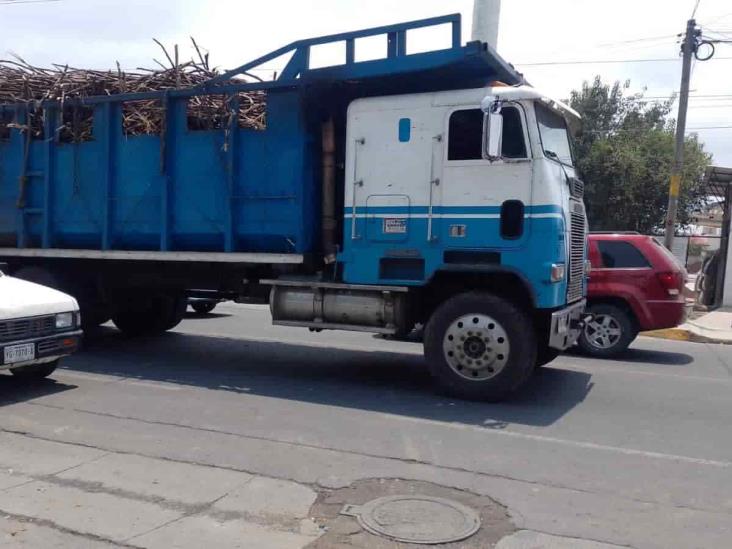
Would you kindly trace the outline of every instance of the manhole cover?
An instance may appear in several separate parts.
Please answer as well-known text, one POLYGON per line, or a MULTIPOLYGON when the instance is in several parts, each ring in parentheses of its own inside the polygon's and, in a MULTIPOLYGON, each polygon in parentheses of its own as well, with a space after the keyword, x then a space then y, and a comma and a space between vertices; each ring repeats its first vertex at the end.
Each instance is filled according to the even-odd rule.
POLYGON ((398 541, 419 544, 436 544, 453 542, 465 539, 476 533, 480 527, 480 517, 473 510, 457 502, 441 498, 415 495, 397 495, 375 499, 361 506, 346 505, 340 513, 356 517, 361 526, 369 532, 398 541))

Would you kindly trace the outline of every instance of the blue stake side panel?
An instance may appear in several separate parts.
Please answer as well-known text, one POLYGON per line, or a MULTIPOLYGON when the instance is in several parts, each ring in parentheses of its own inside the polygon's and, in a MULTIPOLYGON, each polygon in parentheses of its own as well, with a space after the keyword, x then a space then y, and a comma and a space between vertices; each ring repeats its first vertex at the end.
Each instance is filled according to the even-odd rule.
MULTIPOLYGON (((297 41, 192 88, 67 100, 64 105, 94 108, 93 140, 77 144, 57 143, 54 125, 61 105, 44 101, 46 140, 32 141, 25 155, 25 134, 15 127, 6 141, 0 140, 0 247, 76 248, 80 249, 305 253, 318 251, 320 226, 319 137, 321 119, 312 113, 326 110, 356 97, 479 87, 496 78, 510 84, 520 83, 523 77, 486 45, 476 42, 460 46, 461 15, 457 14, 297 41), (262 131, 234 128, 199 132, 186 129, 186 102, 194 95, 210 93, 233 95, 254 90, 267 91, 267 129, 262 131), (164 136, 123 136, 120 110, 124 101, 160 100, 168 114, 164 136), (439 25, 451 26, 451 45, 444 50, 407 54, 408 31, 439 25), (279 57, 291 54, 290 60, 278 77, 268 82, 234 83, 230 80, 279 57), (310 50, 313 46, 345 43, 345 59, 333 67, 310 68, 310 50), (357 39, 385 35, 389 46, 386 58, 356 62, 357 39), (314 103, 306 104, 308 93, 315 94, 314 103), (19 192, 24 175, 25 193, 19 192)), ((13 114, 18 125, 25 124, 27 104, 0 104, 2 115, 13 114)))
POLYGON ((191 131, 186 128, 186 99, 171 100, 168 129, 163 150, 160 135, 123 136, 119 104, 94 106, 93 141, 75 144, 33 139, 28 160, 25 208, 16 207, 23 161, 21 133, 14 130, 9 141, 0 142, 0 242, 15 245, 24 224, 28 246, 42 247, 45 216, 50 214, 49 247, 65 248, 200 251, 235 251, 303 253, 311 250, 318 227, 313 224, 319 187, 313 174, 303 120, 297 91, 269 93, 266 131, 235 128, 234 136, 224 130, 191 131), (51 150, 50 199, 47 207, 44 197, 48 144, 51 150), (166 167, 161 170, 161 155, 165 155, 166 167), (237 162, 229 162, 233 152, 237 162))

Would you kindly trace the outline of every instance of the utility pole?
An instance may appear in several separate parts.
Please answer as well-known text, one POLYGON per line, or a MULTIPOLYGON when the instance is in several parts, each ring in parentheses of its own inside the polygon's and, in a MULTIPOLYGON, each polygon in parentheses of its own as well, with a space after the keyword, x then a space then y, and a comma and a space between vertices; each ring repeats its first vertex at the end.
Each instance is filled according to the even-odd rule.
POLYGON ((671 251, 674 240, 678 203, 683 167, 686 119, 688 104, 690 81, 691 63, 698 46, 697 39, 700 33, 697 31, 695 19, 691 18, 687 23, 685 36, 681 49, 683 57, 682 75, 679 99, 679 106, 676 129, 675 148, 675 155, 670 179, 668 207, 665 228, 664 245, 671 251))

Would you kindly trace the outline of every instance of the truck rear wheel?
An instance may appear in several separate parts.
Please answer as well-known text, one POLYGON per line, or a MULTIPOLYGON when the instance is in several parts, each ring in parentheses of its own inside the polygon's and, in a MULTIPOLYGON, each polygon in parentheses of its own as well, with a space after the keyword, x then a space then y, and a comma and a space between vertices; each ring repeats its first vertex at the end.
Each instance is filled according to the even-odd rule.
POLYGON ((471 400, 498 401, 517 389, 530 377, 536 362, 537 345, 533 324, 528 315, 512 303, 488 293, 471 292, 452 297, 437 308, 426 326, 424 343, 425 355, 430 371, 441 387, 454 396, 471 400))
POLYGON ((191 306, 196 313, 200 315, 205 315, 213 311, 217 305, 217 301, 205 301, 196 301, 190 304, 191 306))
POLYGON ((188 301, 183 297, 167 295, 153 295, 146 299, 137 298, 116 311, 112 318, 116 327, 128 336, 157 335, 173 328, 179 324, 183 318, 188 301))

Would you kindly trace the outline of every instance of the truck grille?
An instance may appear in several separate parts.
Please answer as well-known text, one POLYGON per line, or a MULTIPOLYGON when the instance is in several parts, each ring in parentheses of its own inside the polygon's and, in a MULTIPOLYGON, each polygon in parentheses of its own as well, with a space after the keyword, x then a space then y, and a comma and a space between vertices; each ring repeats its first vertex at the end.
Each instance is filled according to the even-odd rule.
POLYGON ((578 200, 582 200, 584 193, 584 182, 578 178, 573 177, 569 179, 570 187, 570 192, 572 197, 578 200))
POLYGON ((571 212, 570 217, 570 254, 569 275, 567 295, 568 302, 572 302, 583 298, 583 291, 585 271, 585 251, 586 237, 584 209, 581 203, 573 201, 570 205, 571 212))
POLYGON ((55 332, 55 318, 53 314, 49 316, 43 316, 28 318, 8 320, 9 321, 0 321, 0 341, 14 341, 49 335, 55 332))

